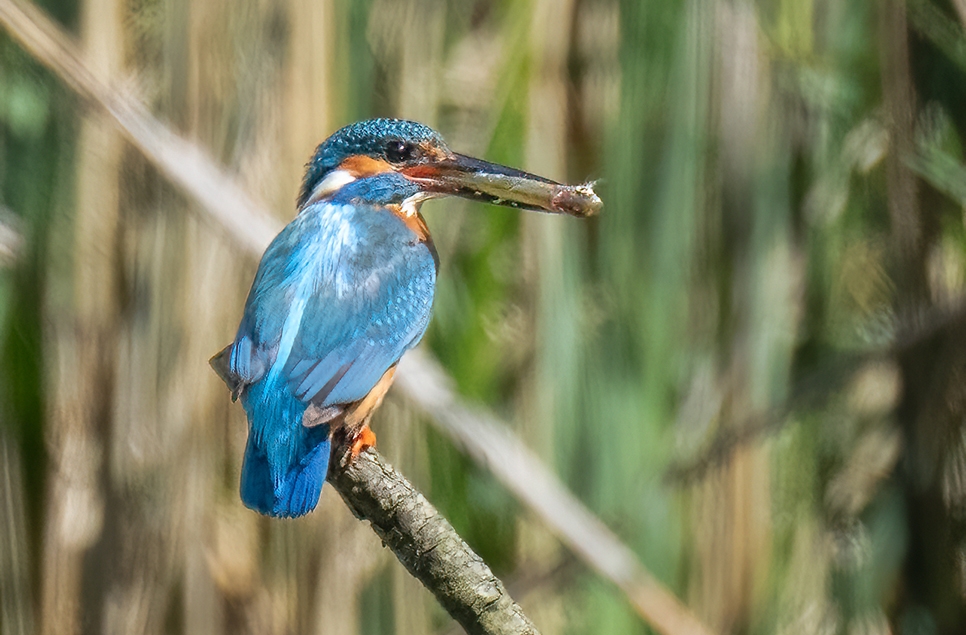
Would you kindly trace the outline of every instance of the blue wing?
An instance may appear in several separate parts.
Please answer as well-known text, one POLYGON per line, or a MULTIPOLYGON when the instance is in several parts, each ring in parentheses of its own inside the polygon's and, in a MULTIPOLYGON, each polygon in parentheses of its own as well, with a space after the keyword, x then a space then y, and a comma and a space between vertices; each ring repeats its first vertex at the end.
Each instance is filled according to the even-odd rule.
POLYGON ((284 366, 284 374, 289 382, 289 388, 298 399, 324 407, 350 403, 363 398, 403 353, 418 342, 428 325, 435 284, 435 266, 430 255, 411 251, 398 254, 365 280, 358 280, 349 294, 337 298, 332 294, 315 295, 307 302, 306 311, 313 319, 304 321, 284 366))
POLYGON ((304 210, 275 240, 262 258, 235 342, 220 355, 224 368, 218 372, 241 398, 250 419, 250 438, 243 471, 242 498, 252 508, 275 515, 300 515, 314 508, 326 474, 328 447, 322 453, 319 443, 328 443, 327 432, 303 427, 301 418, 307 406, 336 407, 362 399, 404 352, 419 342, 429 322, 436 281, 436 263, 428 246, 419 242, 403 222, 386 209, 321 203, 304 210))
POLYGON ((350 218, 339 217, 342 222, 368 221, 361 227, 353 227, 350 249, 332 250, 326 237, 337 232, 320 230, 316 223, 299 221, 312 210, 307 210, 280 235, 265 254, 246 305, 245 314, 230 353, 229 369, 239 382, 240 389, 257 382, 270 370, 287 378, 290 390, 302 401, 322 407, 350 403, 364 397, 386 371, 421 338, 429 322, 436 281, 436 265, 428 246, 414 241, 412 233, 391 213, 377 209, 321 204, 314 207, 349 209, 350 218), (283 330, 292 341, 283 341, 283 330), (375 215, 380 222, 370 222, 375 215))

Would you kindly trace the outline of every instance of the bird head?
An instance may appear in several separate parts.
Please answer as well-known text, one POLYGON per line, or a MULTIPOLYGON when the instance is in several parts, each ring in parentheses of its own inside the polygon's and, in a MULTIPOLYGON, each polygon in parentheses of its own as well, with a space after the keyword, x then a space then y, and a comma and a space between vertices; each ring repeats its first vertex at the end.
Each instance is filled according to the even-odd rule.
POLYGON ((392 180, 406 186, 392 190, 405 200, 375 201, 417 205, 428 198, 451 195, 523 209, 568 214, 581 217, 593 215, 601 208, 601 202, 590 185, 568 186, 518 170, 452 152, 438 133, 427 126, 415 122, 393 119, 373 119, 352 124, 337 131, 320 145, 308 165, 298 201, 298 209, 335 196, 347 185, 365 179, 382 179, 392 175, 392 180))

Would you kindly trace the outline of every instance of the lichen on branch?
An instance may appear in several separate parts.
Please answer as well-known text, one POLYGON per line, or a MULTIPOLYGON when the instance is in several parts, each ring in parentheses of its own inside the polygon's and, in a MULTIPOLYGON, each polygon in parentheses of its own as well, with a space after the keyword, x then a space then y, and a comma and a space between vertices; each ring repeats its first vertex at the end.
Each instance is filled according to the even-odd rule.
POLYGON ((334 460, 328 478, 356 517, 370 522, 372 528, 410 573, 431 591, 446 611, 471 635, 539 635, 538 630, 509 595, 502 583, 476 553, 463 541, 450 524, 409 481, 398 472, 373 449, 368 449, 349 462, 334 460))

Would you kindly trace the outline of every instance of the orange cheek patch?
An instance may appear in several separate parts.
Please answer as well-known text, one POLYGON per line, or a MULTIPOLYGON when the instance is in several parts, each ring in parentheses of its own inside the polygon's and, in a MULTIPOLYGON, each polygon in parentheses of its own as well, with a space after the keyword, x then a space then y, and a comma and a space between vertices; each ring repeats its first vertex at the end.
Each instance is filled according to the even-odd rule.
POLYGON ((361 155, 355 155, 347 158, 340 163, 339 168, 357 178, 361 178, 390 171, 392 168, 390 164, 384 161, 361 155))

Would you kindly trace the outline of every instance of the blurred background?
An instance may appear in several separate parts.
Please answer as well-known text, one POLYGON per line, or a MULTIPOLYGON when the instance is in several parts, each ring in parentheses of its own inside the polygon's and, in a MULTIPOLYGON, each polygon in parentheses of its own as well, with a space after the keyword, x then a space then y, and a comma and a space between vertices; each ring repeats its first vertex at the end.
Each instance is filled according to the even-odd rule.
MULTIPOLYGON (((346 123, 373 116, 410 117, 438 128, 453 149, 570 182, 597 179, 605 211, 589 223, 446 199, 423 207, 442 261, 433 322, 425 340, 468 402, 496 413, 713 633, 958 633, 966 631, 966 224, 966 33, 965 0, 213 0, 45 0, 36 3, 72 35, 98 78, 143 100, 157 118, 205 149, 282 222, 291 219, 302 168, 318 142, 346 123)), ((93 110, 0 30, 0 633, 455 633, 457 627, 328 486, 318 512, 294 522, 264 519, 242 507, 236 490, 246 432, 244 415, 206 364, 233 336, 256 264, 93 110)), ((380 450, 430 498, 501 577, 545 635, 654 632, 625 594, 558 542, 550 530, 395 390, 374 420, 380 450)))

